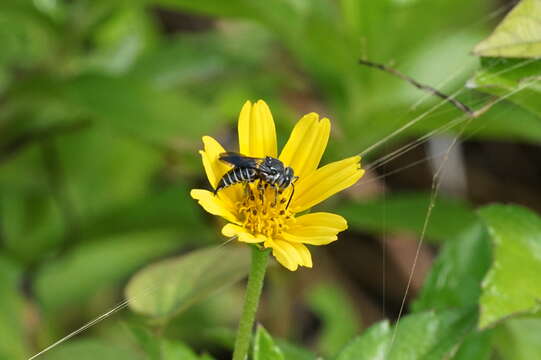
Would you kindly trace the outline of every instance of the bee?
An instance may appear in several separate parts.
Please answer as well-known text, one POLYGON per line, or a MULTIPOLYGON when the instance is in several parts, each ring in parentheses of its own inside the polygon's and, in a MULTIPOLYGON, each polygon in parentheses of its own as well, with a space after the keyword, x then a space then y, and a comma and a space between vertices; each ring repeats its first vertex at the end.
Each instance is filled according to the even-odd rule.
POLYGON ((239 153, 233 152, 225 152, 220 154, 219 159, 233 166, 220 180, 214 192, 215 194, 222 189, 238 183, 248 184, 259 180, 265 184, 272 186, 275 190, 275 204, 278 193, 292 186, 293 190, 286 206, 287 210, 294 192, 294 182, 299 178, 294 173, 293 169, 284 165, 283 162, 276 158, 268 156, 261 158, 249 157, 239 153))

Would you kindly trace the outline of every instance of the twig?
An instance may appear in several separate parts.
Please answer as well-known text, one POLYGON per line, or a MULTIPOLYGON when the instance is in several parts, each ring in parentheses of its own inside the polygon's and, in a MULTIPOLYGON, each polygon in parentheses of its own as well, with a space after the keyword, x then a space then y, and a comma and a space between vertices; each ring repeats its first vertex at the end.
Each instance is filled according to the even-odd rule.
POLYGON ((429 85, 423 84, 395 69, 386 65, 362 59, 358 59, 360 64, 381 70, 408 82, 417 88, 436 96, 450 103, 470 117, 475 118, 479 117, 492 107, 498 100, 494 99, 478 110, 474 110, 465 104, 453 97, 447 95, 429 85))

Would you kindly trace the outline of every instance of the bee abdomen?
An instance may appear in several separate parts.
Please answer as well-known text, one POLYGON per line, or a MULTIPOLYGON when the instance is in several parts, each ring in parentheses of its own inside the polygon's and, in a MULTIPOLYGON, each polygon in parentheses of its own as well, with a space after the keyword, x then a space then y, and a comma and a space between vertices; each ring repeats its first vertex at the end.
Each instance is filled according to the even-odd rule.
POLYGON ((215 193, 222 189, 233 185, 238 183, 247 182, 254 182, 257 178, 257 170, 249 168, 244 168, 236 167, 227 172, 222 178, 218 184, 216 188, 215 193))

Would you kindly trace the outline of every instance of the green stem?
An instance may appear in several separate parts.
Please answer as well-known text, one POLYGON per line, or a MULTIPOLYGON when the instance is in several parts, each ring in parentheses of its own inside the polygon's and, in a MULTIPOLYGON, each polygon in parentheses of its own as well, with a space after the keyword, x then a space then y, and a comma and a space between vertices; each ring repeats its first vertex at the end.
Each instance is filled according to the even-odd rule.
POLYGON ((261 250, 254 245, 252 248, 252 261, 245 297, 243 311, 237 332, 233 356, 233 360, 245 360, 249 349, 255 315, 257 310, 262 288, 270 250, 261 250))

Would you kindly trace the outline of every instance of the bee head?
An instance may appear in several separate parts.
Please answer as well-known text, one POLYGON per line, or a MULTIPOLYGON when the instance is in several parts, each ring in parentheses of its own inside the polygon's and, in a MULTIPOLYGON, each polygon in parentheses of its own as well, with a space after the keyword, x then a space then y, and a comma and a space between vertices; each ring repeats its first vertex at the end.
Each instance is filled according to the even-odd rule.
POLYGON ((298 179, 298 176, 296 176, 295 177, 293 168, 289 167, 285 167, 283 175, 285 180, 284 180, 283 184, 285 188, 286 187, 290 185, 298 179))

